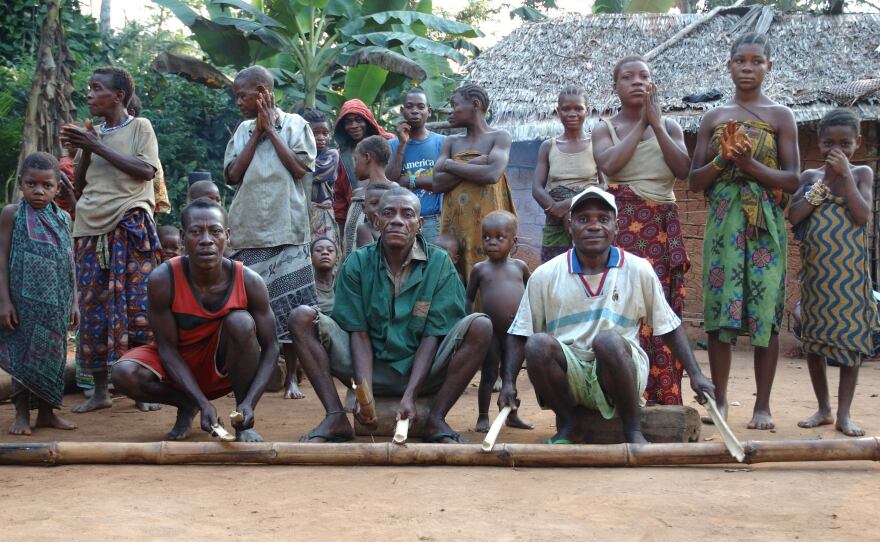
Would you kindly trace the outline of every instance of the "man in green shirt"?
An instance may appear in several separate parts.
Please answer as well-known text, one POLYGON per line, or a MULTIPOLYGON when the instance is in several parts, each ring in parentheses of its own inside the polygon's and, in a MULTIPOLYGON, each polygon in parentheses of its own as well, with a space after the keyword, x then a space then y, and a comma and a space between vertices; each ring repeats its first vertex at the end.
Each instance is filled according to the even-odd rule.
MULTIPOLYGON (((408 189, 396 188, 385 193, 380 202, 378 228, 382 235, 379 241, 354 251, 345 262, 336 281, 334 310, 331 318, 308 306, 296 307, 289 319, 289 327, 297 353, 311 383, 327 412, 324 420, 302 439, 309 442, 341 442, 353 439, 353 432, 333 383, 333 376, 349 387, 353 379, 360 384, 366 383, 376 396, 401 396, 398 419, 414 419, 416 415, 415 399, 420 395, 437 394, 424 425, 429 442, 460 442, 460 436, 448 426, 444 418, 478 370, 486 354, 492 331, 491 321, 484 314, 465 315, 463 286, 451 261, 443 250, 425 242, 420 233, 422 225, 419 200, 408 189)), ((368 426, 376 420, 364 420, 357 411, 356 416, 368 426)))

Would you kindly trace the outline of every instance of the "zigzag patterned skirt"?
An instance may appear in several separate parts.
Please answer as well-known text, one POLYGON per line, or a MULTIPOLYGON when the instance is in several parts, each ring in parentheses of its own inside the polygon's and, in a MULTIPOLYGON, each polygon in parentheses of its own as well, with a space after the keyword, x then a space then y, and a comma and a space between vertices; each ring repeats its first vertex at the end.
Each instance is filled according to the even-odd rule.
POLYGON ((877 305, 873 302, 866 227, 855 225, 842 197, 830 196, 806 220, 802 245, 801 297, 803 347, 806 352, 823 356, 829 365, 859 367, 862 357, 871 355, 874 349, 873 336, 878 327, 877 305))

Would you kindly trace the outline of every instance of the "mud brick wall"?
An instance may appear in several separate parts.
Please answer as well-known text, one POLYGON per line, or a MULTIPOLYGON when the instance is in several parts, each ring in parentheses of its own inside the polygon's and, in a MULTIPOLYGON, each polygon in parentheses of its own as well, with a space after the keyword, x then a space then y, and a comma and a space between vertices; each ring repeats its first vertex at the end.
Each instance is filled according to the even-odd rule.
MULTIPOLYGON (((515 256, 526 261, 533 270, 540 262, 541 234, 545 214, 531 195, 531 185, 540 141, 514 142, 511 151, 511 157, 507 172, 509 183, 520 222, 518 235, 519 241, 515 256)), ((702 257, 704 229, 709 210, 704 195, 688 191, 686 182, 678 181, 675 189, 687 252, 691 262, 691 268, 686 276, 686 297, 684 318, 695 338, 699 333, 703 319, 702 294, 702 257)), ((878 161, 878 123, 862 123, 863 144, 854 157, 853 162, 870 166, 875 172, 874 220, 869 229, 872 252, 872 272, 875 285, 880 274, 880 262, 877 257, 880 252, 880 238, 876 231, 876 224, 880 223, 880 183, 877 179, 878 161)), ((799 245, 794 241, 789 226, 788 267, 786 279, 786 309, 782 329, 789 330, 790 312, 799 300, 798 277, 801 265, 799 245)), ((814 125, 801 126, 799 138, 802 169, 820 167, 824 160, 818 150, 817 134, 814 125)), ((687 135, 686 141, 690 154, 694 153, 695 135, 687 135)))

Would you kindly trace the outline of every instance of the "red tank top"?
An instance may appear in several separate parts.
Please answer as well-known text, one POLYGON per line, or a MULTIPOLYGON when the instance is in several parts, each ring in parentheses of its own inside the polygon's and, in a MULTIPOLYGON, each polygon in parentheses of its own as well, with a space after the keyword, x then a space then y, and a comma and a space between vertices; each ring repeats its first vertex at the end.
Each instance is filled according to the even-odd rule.
POLYGON ((175 257, 168 261, 173 273, 172 286, 172 304, 171 309, 177 324, 179 347, 191 346, 216 337, 223 320, 232 310, 247 310, 248 302, 243 274, 243 263, 233 260, 233 278, 230 287, 227 291, 223 305, 220 309, 214 312, 207 310, 196 297, 186 273, 185 264, 185 257, 175 257))

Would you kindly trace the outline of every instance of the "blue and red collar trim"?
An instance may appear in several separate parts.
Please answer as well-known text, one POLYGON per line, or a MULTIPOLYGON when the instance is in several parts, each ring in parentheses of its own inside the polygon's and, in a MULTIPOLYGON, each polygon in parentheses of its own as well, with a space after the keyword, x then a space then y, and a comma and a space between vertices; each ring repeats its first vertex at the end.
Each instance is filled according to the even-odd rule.
POLYGON ((605 270, 602 274, 600 281, 596 290, 594 291, 582 272, 579 261, 576 256, 574 249, 569 249, 568 254, 568 269, 570 273, 577 274, 585 290, 585 293, 588 298, 597 297, 602 294, 607 276, 610 269, 622 267, 624 260, 624 251, 615 246, 611 246, 605 270))
MULTIPOLYGON (((612 245, 609 251, 608 260, 606 263, 606 268, 619 268, 623 266, 625 252, 618 247, 612 245)), ((580 264, 574 249, 569 249, 567 254, 568 266, 568 272, 570 273, 583 274, 580 264)))

